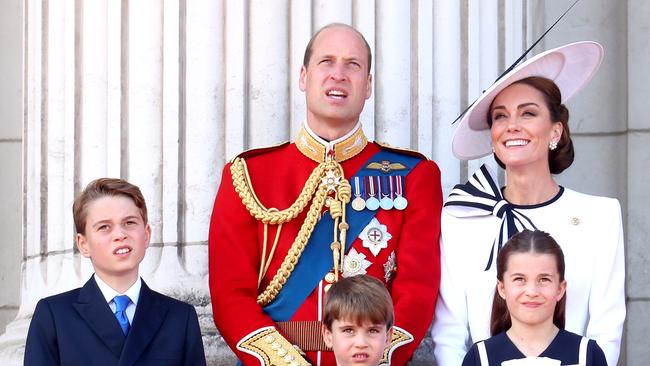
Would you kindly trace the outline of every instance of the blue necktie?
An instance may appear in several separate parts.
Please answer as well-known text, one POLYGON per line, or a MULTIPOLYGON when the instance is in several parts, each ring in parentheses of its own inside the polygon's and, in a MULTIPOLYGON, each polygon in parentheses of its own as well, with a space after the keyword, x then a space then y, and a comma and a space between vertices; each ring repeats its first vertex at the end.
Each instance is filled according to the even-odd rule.
POLYGON ((127 335, 130 327, 129 321, 125 311, 131 300, 127 295, 121 295, 120 296, 116 296, 113 300, 116 306, 115 315, 118 321, 118 322, 122 329, 124 335, 127 335))

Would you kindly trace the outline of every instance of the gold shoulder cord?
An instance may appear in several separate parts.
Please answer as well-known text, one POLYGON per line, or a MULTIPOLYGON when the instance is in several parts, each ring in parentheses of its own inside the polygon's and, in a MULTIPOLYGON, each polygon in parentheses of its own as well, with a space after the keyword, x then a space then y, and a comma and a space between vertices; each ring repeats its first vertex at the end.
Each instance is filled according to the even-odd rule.
POLYGON ((258 281, 258 287, 267 271, 279 240, 280 231, 283 224, 297 217, 305 208, 311 200, 311 205, 304 221, 288 253, 277 272, 266 288, 257 298, 258 305, 264 306, 273 301, 293 271, 312 233, 324 205, 328 206, 331 215, 335 222, 334 229, 334 237, 331 247, 333 254, 334 270, 336 279, 343 262, 343 254, 348 226, 345 217, 345 205, 349 202, 351 195, 351 186, 344 176, 343 170, 339 163, 333 160, 328 160, 318 165, 310 175, 296 201, 288 209, 265 208, 260 201, 253 190, 245 161, 241 158, 236 158, 230 168, 234 188, 250 214, 265 225, 262 259, 258 281), (268 260, 266 257, 267 237, 267 229, 269 224, 279 226, 268 260))

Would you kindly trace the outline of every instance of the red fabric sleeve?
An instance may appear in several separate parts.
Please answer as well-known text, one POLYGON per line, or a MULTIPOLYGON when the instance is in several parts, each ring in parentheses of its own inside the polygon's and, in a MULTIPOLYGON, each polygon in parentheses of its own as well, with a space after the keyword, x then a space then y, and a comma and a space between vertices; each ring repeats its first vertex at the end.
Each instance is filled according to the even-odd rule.
POLYGON ((411 333, 414 337, 414 341, 396 349, 391 357, 392 365, 405 365, 421 342, 433 318, 440 280, 440 250, 439 243, 442 196, 440 180, 440 171, 433 161, 423 161, 415 167, 407 177, 405 187, 405 196, 409 202, 404 214, 396 256, 397 260, 397 270, 391 286, 391 293, 394 305, 395 325, 411 333))
POLYGON ((236 345, 242 338, 263 327, 274 326, 273 321, 265 314, 257 303, 257 286, 260 256, 257 245, 257 223, 244 206, 234 189, 230 172, 230 163, 224 167, 221 184, 216 197, 211 219, 208 242, 209 246, 209 282, 214 320, 220 333, 239 359, 246 365, 256 365, 260 363, 255 357, 237 350, 236 345))

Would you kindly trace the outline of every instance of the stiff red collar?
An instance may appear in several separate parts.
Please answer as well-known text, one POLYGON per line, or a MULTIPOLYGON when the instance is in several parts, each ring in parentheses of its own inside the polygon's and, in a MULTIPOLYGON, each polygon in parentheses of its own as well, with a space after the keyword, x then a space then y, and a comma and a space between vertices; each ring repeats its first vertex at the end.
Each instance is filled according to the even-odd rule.
POLYGON ((297 147, 302 154, 319 163, 329 159, 333 159, 339 163, 349 159, 360 153, 366 146, 368 141, 359 122, 351 131, 341 138, 329 142, 316 135, 304 122, 295 140, 297 147))

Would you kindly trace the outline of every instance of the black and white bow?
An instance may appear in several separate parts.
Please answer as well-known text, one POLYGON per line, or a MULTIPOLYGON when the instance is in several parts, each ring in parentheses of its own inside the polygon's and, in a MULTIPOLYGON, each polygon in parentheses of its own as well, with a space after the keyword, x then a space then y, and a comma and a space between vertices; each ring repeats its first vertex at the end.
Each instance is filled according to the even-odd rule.
POLYGON ((489 168, 484 164, 472 176, 467 183, 455 186, 444 205, 456 217, 467 217, 493 215, 501 219, 500 230, 492 245, 485 271, 489 270, 498 252, 509 238, 515 234, 525 229, 533 230, 537 229, 531 220, 505 200, 493 177, 489 168))

